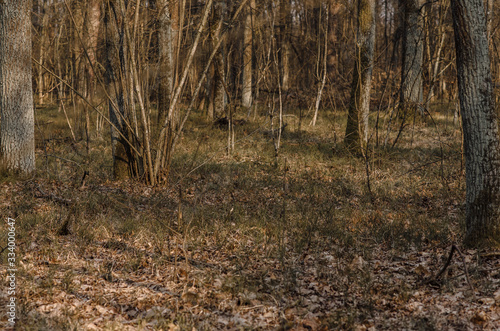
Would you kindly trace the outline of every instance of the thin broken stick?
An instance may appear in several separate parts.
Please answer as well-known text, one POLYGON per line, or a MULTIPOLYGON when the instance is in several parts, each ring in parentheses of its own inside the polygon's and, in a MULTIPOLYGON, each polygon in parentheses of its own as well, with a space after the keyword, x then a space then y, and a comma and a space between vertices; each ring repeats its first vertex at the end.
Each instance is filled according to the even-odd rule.
POLYGON ((426 282, 428 283, 433 282, 438 280, 450 265, 454 253, 456 250, 462 260, 463 265, 466 278, 468 284, 471 290, 475 300, 475 297, 476 299, 474 287, 470 281, 469 275, 464 255, 461 251, 456 245, 452 245, 450 253, 446 263, 445 264, 441 270, 434 278, 426 282))

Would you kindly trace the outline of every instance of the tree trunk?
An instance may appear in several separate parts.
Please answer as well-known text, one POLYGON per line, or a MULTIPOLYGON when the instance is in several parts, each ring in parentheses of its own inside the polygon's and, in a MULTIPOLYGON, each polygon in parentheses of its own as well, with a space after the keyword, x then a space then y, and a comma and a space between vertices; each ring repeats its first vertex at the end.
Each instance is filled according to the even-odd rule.
POLYGON ((96 85, 96 80, 94 72, 90 66, 91 64, 96 70, 97 58, 98 36, 100 24, 101 10, 101 0, 91 0, 88 4, 88 17, 89 17, 87 25, 88 39, 88 51, 89 59, 90 63, 87 69, 88 75, 88 95, 91 100, 93 99, 96 85))
POLYGON ((358 0, 357 36, 356 51, 356 56, 348 115, 345 138, 344 142, 351 152, 357 154, 361 154, 365 148, 368 138, 368 123, 373 63, 375 39, 375 0, 358 0))
POLYGON ((401 8, 404 12, 403 29, 402 66, 402 71, 400 100, 403 111, 414 111, 418 109, 422 112, 423 94, 422 76, 423 52, 423 20, 420 12, 422 5, 422 0, 401 0, 401 8))
MULTIPOLYGON (((224 60, 223 51, 224 47, 221 47, 221 49, 217 54, 214 63, 214 75, 212 81, 212 98, 213 110, 212 117, 223 116, 225 109, 225 92, 224 88, 225 80, 224 60)), ((225 2, 218 2, 214 4, 214 11, 215 13, 213 22, 218 22, 222 19, 225 12, 225 2)), ((219 24, 212 34, 212 45, 214 48, 222 37, 222 26, 219 24)))
POLYGON ((455 37, 459 96, 463 127, 464 149, 466 164, 466 230, 465 243, 471 247, 498 247, 500 243, 500 146, 498 134, 498 125, 494 101, 486 23, 483 0, 451 0, 455 37))
POLYGON ((125 121, 126 117, 125 109, 124 88, 122 83, 124 78, 120 74, 120 57, 118 53, 123 53, 123 42, 124 36, 120 35, 118 17, 114 15, 119 10, 111 0, 106 7, 105 21, 106 33, 106 67, 105 82, 108 89, 108 93, 114 101, 109 100, 109 112, 110 120, 113 125, 111 128, 111 134, 113 161, 113 175, 116 180, 124 179, 130 177, 130 163, 131 157, 130 148, 127 143, 117 131, 118 129, 128 140, 129 134, 125 121), (118 51, 119 46, 121 51, 118 51))
POLYGON ((177 41, 173 39, 172 23, 170 9, 168 0, 159 0, 157 3, 159 14, 158 18, 159 28, 158 32, 159 78, 158 103, 158 123, 164 123, 170 105, 170 101, 173 85, 173 44, 177 41))
POLYGON ((494 9, 493 4, 494 6, 493 0, 485 0, 486 2, 486 6, 485 11, 486 9, 487 26, 487 30, 488 40, 490 40, 492 36, 492 32, 494 13, 494 9))
POLYGON ((0 115, 1 119, 0 130, 0 145, 3 161, 9 170, 29 174, 35 170, 34 118, 32 82, 32 74, 31 57, 32 53, 31 34, 31 18, 32 0, 19 0, 17 1, 5 1, 0 4, 0 87, 0 115))
POLYGON ((281 0, 280 5, 280 20, 279 41, 280 53, 279 60, 280 58, 281 80, 281 86, 282 92, 286 95, 289 89, 290 83, 290 46, 288 33, 291 25, 291 13, 290 15, 291 5, 290 0, 281 0))
POLYGON ((251 0, 248 7, 246 16, 244 30, 243 68, 243 72, 242 101, 242 106, 247 109, 251 107, 252 103, 252 70, 253 48, 253 37, 252 39, 253 31, 252 16, 255 9, 255 0, 251 0))

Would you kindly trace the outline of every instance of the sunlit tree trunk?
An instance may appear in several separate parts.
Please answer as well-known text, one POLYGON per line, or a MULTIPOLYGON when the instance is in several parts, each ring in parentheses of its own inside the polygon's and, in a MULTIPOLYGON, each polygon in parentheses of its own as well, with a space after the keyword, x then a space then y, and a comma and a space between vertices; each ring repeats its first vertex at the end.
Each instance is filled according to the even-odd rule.
POLYGON ((173 45, 176 41, 173 39, 172 24, 170 9, 170 1, 166 0, 157 0, 157 6, 159 14, 158 19, 158 45, 159 67, 158 112, 158 123, 163 123, 166 117, 170 104, 170 98, 173 86, 173 61, 174 51, 173 45))
POLYGON ((17 1, 3 1, 0 5, 0 114, 1 121, 0 128, 0 148, 3 161, 9 170, 16 171, 26 174, 32 173, 35 169, 34 119, 31 57, 32 53, 31 34, 31 20, 30 15, 32 7, 32 0, 19 0, 17 1))
POLYGON ((357 22, 356 57, 355 62, 350 102, 349 106, 345 138, 344 142, 351 151, 356 154, 362 153, 368 140, 368 123, 371 85, 372 81, 373 62, 375 39, 375 0, 357 0, 358 15, 357 22))
POLYGON ((486 9, 487 27, 488 39, 492 38, 491 37, 493 23, 494 13, 494 9, 493 4, 494 6, 494 1, 492 0, 485 0, 486 2, 486 6, 485 11, 486 9))
POLYGON ((458 85, 463 127, 464 147, 466 162, 466 230, 465 243, 472 247, 500 247, 500 145, 498 133, 498 121, 495 109, 488 42, 487 37, 487 26, 483 0, 451 0, 453 25, 455 33, 458 85))
MULTIPOLYGON (((92 65, 96 70, 97 58, 98 36, 100 26, 101 10, 101 0, 91 0, 88 4, 88 20, 87 24, 88 40, 88 51, 89 59, 92 65)), ((94 95, 96 84, 96 80, 94 72, 90 66, 87 68, 88 74, 88 96, 92 99, 94 95)))
POLYGON ((252 70, 253 48, 253 31, 252 16, 255 9, 255 0, 251 0, 247 10, 244 28, 243 61, 243 72, 242 101, 242 106, 246 108, 251 107, 252 103, 252 70))
POLYGON ((422 74, 424 49, 423 44, 424 39, 423 28, 423 21, 421 11, 423 0, 401 0, 400 8, 404 11, 403 28, 402 67, 401 75, 402 73, 401 85, 400 100, 403 111, 416 110, 422 110, 423 94, 422 74))
MULTIPOLYGON (((47 28, 49 15, 46 12, 45 6, 38 7, 39 11, 38 15, 42 16, 41 20, 41 24, 39 28, 39 41, 38 39, 39 47, 39 60, 38 58, 40 64, 44 64, 44 59, 46 55, 47 50, 45 48, 47 47, 46 43, 47 35, 47 28)), ((44 81, 44 71, 41 67, 38 71, 38 79, 37 83, 38 95, 38 102, 43 105, 44 102, 44 88, 45 90, 44 81)))

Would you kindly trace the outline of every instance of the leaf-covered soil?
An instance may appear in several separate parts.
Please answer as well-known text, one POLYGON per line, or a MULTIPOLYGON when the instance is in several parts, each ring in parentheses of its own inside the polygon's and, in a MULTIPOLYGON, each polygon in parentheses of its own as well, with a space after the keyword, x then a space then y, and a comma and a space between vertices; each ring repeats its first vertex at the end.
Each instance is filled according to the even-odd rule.
MULTIPOLYGON (((348 154, 339 143, 331 142, 331 128, 340 132, 341 123, 317 129, 298 130, 293 127, 284 135, 278 159, 268 137, 249 127, 237 132, 241 139, 230 157, 223 152, 225 132, 202 126, 190 126, 179 148, 168 186, 152 188, 137 181, 112 182, 110 175, 109 144, 96 138, 89 152, 93 163, 80 160, 85 141, 68 146, 50 139, 37 153, 40 172, 28 180, 2 176, 0 212, 5 223, 8 216, 16 219, 17 269, 17 329, 24 330, 270 330, 495 330, 500 328, 500 252, 467 250, 461 246, 464 212, 464 180, 459 129, 451 126, 438 132, 431 124, 421 124, 406 134, 395 148, 374 147, 369 159, 356 158, 348 154), (436 277, 446 264, 453 244, 459 248, 442 274, 436 277), (81 183, 84 169, 90 173, 81 183)), ((7 301, 7 251, 2 251, 0 302, 7 301)), ((7 329, 6 304, 0 304, 0 327, 7 329)), ((7 245, 7 227, 6 223, 0 230, 0 251, 7 245)))

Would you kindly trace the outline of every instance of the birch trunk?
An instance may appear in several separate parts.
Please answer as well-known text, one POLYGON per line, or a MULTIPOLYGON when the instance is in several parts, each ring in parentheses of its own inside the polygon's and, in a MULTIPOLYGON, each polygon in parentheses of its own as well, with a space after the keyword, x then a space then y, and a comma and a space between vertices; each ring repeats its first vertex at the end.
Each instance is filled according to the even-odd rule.
POLYGON ((457 69, 459 96, 463 127, 464 149, 466 164, 466 228, 465 243, 471 247, 498 247, 500 243, 500 146, 498 134, 498 124, 494 101, 486 21, 483 0, 451 0, 457 59, 457 69))
POLYGON ((17 1, 5 1, 0 6, 0 115, 1 119, 0 130, 0 149, 3 161, 9 170, 29 174, 35 170, 34 118, 32 82, 32 74, 31 57, 32 53, 31 34, 31 18, 32 0, 19 0, 17 1))

